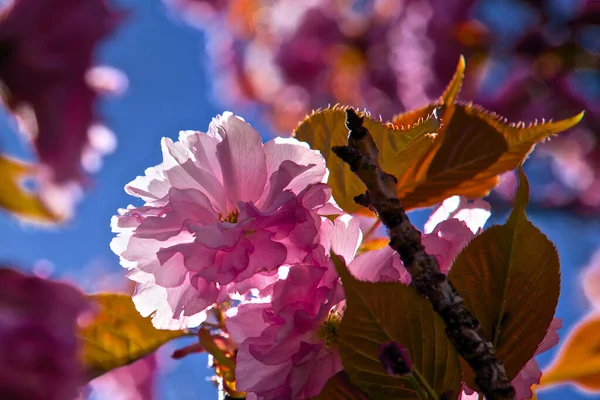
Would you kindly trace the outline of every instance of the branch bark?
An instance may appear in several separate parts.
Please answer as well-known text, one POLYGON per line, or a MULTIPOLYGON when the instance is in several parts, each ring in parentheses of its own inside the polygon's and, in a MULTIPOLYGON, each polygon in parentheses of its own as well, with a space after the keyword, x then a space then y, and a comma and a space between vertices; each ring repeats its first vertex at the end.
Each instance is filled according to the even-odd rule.
POLYGON ((346 126, 349 131, 348 145, 332 147, 333 152, 350 166, 351 171, 363 182, 367 189, 366 193, 355 197, 356 202, 374 211, 388 230, 390 240, 389 244, 399 255, 405 267, 412 277, 412 283, 418 292, 430 300, 434 309, 446 323, 446 333, 459 353, 473 369, 476 375, 475 382, 488 400, 512 400, 515 396, 515 392, 507 376, 503 364, 497 359, 491 342, 485 338, 479 323, 466 308, 462 299, 445 275, 440 272, 438 263, 435 257, 426 253, 421 242, 421 232, 412 225, 397 196, 396 188, 397 178, 384 172, 378 162, 378 149, 369 131, 363 127, 363 118, 358 116, 353 109, 347 109, 346 114, 346 126))

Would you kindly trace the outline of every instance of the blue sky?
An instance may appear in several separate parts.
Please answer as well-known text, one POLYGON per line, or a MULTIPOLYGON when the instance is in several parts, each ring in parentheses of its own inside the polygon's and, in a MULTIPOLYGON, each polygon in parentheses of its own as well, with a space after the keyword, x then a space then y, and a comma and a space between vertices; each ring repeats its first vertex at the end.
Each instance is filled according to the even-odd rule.
MULTIPOLYGON (((108 247, 113 236, 109 226, 110 219, 117 209, 131 203, 141 205, 139 201, 125 194, 123 187, 148 167, 161 163, 160 137, 176 138, 180 129, 206 130, 212 117, 223 110, 212 94, 205 61, 203 35, 168 13, 164 5, 158 0, 123 0, 114 3, 132 11, 130 18, 102 48, 98 57, 100 62, 123 70, 129 76, 130 88, 122 97, 103 100, 100 109, 106 123, 118 136, 119 145, 115 153, 106 158, 104 168, 93 177, 93 185, 80 205, 75 220, 60 229, 42 229, 23 225, 11 218, 1 214, 0 259, 26 269, 39 260, 47 260, 56 267, 56 277, 67 277, 88 288, 96 277, 87 274, 92 267, 113 273, 123 273, 117 258, 108 247)), ((532 219, 555 243, 561 255, 563 274, 563 292, 557 314, 563 318, 567 327, 586 312, 587 306, 577 282, 579 270, 589 259, 594 249, 600 245, 600 221, 549 212, 532 214, 532 219)), ((159 399, 217 399, 216 391, 207 380, 206 356, 191 356, 181 362, 170 362, 169 372, 164 374, 159 390, 159 399)), ((19 144, 7 121, 0 121, 0 138, 4 151, 27 157, 27 150, 19 144)), ((584 397, 569 389, 540 394, 542 400, 584 397)), ((269 133, 256 115, 234 109, 267 137, 269 133)), ((420 227, 426 218, 426 211, 414 215, 414 223, 420 227)), ((504 215, 494 216, 494 221, 503 221, 504 215)), ((549 355, 540 359, 546 364, 549 355)))

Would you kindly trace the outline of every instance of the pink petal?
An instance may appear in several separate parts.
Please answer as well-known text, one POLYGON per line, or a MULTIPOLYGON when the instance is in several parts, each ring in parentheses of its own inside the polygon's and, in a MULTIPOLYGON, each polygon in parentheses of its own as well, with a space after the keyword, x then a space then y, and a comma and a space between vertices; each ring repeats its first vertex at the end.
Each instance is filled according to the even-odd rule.
POLYGON ((321 229, 321 235, 322 239, 321 243, 324 247, 326 252, 332 251, 339 256, 348 262, 353 259, 362 239, 362 233, 360 229, 360 223, 358 219, 353 217, 348 214, 343 214, 337 218, 333 223, 328 219, 324 219, 321 229))
POLYGON ((272 271, 284 263, 287 255, 287 251, 285 246, 272 240, 273 234, 267 231, 262 230, 251 234, 248 238, 254 249, 251 254, 247 268, 235 280, 241 281, 250 277, 259 272, 268 271, 272 271))
POLYGON ((221 166, 223 178, 223 186, 227 188, 227 195, 232 203, 254 201, 260 198, 264 190, 267 178, 266 159, 260 135, 246 122, 231 114, 224 114, 221 125, 223 141, 217 145, 217 156, 221 166))
POLYGON ((466 223, 470 230, 475 234, 479 232, 483 227, 491 214, 489 204, 483 200, 477 199, 469 203, 466 198, 462 196, 453 196, 443 201, 432 213, 425 225, 423 233, 430 234, 440 222, 454 218, 458 219, 466 223))
POLYGON ((287 376, 290 372, 292 368, 292 363, 288 363, 281 365, 266 365, 260 362, 249 353, 247 346, 241 345, 238 351, 236 359, 236 367, 235 371, 237 388, 240 391, 248 391, 257 392, 270 391, 284 385, 287 376))
POLYGON ((362 281, 377 282, 401 282, 405 284, 409 284, 411 280, 410 274, 405 269, 397 253, 391 247, 387 246, 378 250, 369 251, 358 256, 347 266, 354 277, 362 281))
POLYGON ((296 177, 311 168, 310 167, 299 165, 293 162, 287 160, 282 162, 278 169, 270 175, 270 178, 268 184, 268 191, 264 191, 263 198, 257 202, 261 204, 268 209, 276 208, 278 204, 276 201, 288 186, 291 181, 296 177))
MULTIPOLYGON (((515 400, 522 400, 531 398, 533 394, 531 388, 532 384, 539 384, 542 373, 536 360, 532 357, 515 378, 511 382, 515 388, 516 392, 515 400)), ((550 325, 546 334, 535 353, 537 355, 549 350, 559 342, 558 329, 562 328, 562 320, 558 318, 554 318, 550 325)))
POLYGON ((171 187, 163 171, 162 165, 148 168, 145 171, 145 175, 139 176, 125 186, 125 192, 133 196, 139 197, 145 201, 148 202, 159 200, 168 194, 169 189, 171 187))
POLYGON ((132 298, 138 312, 145 317, 152 315, 152 323, 158 329, 162 329, 177 330, 199 326, 206 318, 206 312, 201 312, 195 315, 191 316, 174 315, 172 310, 167 300, 167 289, 153 283, 153 276, 140 271, 135 271, 127 277, 138 282, 134 294, 132 298))
POLYGON ((270 308, 270 305, 266 303, 251 303, 247 304, 243 304, 236 308, 228 309, 226 316, 226 326, 228 331, 235 343, 242 343, 248 338, 259 337, 264 330, 269 326, 268 323, 257 317, 263 313, 266 309, 270 308))
POLYGON ((443 221, 439 223, 431 234, 423 235, 422 242, 427 253, 435 255, 441 260, 440 267, 441 272, 447 274, 451 267, 454 260, 458 254, 475 236, 467 226, 466 223, 453 218, 453 219, 443 221))
POLYGON ((319 183, 325 183, 327 170, 325 166, 324 159, 318 151, 311 150, 307 143, 299 141, 293 138, 282 138, 278 137, 264 144, 264 149, 266 157, 267 173, 270 176, 283 161, 290 161, 296 164, 305 166, 314 165, 292 179, 286 187, 296 194, 298 194, 310 184, 319 183))
POLYGON ((192 140, 187 134, 179 135, 186 141, 173 143, 170 139, 163 139, 162 144, 164 160, 163 164, 164 174, 168 179, 170 184, 177 189, 195 189, 200 191, 210 198, 211 203, 223 214, 227 214, 232 207, 232 203, 226 203, 226 197, 219 169, 211 173, 212 162, 216 162, 216 156, 209 157, 206 153, 215 152, 219 141, 202 133, 198 133, 193 136, 197 140, 192 140), (192 143, 196 143, 194 150, 200 151, 200 154, 194 153, 188 146, 192 143))

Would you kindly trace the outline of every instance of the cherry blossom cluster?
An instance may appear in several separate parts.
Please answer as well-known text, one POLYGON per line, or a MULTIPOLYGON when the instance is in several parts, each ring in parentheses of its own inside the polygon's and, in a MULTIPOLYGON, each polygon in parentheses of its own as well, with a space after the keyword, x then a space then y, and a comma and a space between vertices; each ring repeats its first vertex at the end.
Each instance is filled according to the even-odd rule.
MULTIPOLYGON (((229 112, 213 119, 206 133, 193 131, 182 131, 177 142, 167 139, 162 140, 163 163, 151 168, 126 186, 126 192, 143 200, 144 205, 122 209, 112 220, 112 228, 117 235, 110 245, 129 272, 128 277, 137 283, 133 301, 143 316, 152 315, 156 328, 173 329, 196 327, 208 320, 213 305, 226 307, 225 322, 228 333, 237 347, 235 375, 237 391, 246 391, 248 399, 306 399, 316 396, 330 378, 343 369, 338 352, 336 330, 345 310, 344 291, 330 257, 331 251, 341 256, 354 276, 363 281, 410 283, 411 278, 396 253, 388 246, 356 255, 363 240, 359 219, 343 212, 337 205, 326 182, 328 172, 321 154, 293 138, 276 138, 263 144, 258 132, 242 119, 229 112)), ((422 241, 427 252, 436 256, 442 272, 447 274, 456 255, 482 229, 490 214, 489 204, 481 200, 470 201, 454 196, 435 209, 426 224, 422 241)), ((513 381, 520 399, 530 396, 530 385, 539 381, 541 373, 534 359, 513 381)), ((547 339, 538 351, 544 351, 555 344, 557 321, 549 332, 547 339)))

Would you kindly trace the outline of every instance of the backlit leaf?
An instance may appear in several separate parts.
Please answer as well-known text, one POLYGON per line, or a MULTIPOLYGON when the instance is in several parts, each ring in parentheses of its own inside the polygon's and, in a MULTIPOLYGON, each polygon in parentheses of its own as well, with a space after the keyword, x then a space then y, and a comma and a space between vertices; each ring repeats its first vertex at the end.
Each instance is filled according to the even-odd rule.
MULTIPOLYGON (((557 251, 549 239, 526 218, 525 208, 529 200, 529 187, 523 171, 519 168, 520 181, 512 212, 505 224, 491 227, 473 239, 457 257, 448 277, 464 300, 466 306, 481 324, 486 336, 494 345, 497 357, 503 362, 509 378, 513 379, 533 355, 545 336, 554 315, 560 291, 560 271, 557 251)), ((462 368, 465 374, 463 378, 469 387, 473 387, 473 372, 468 368, 462 368)))
POLYGON ((566 338, 556 358, 546 371, 543 372, 540 387, 551 386, 557 384, 571 383, 583 389, 596 392, 600 392, 600 314, 596 313, 587 317, 577 324, 566 338))
POLYGON ((571 118, 556 122, 510 123, 504 118, 477 105, 455 103, 460 88, 465 68, 464 59, 461 58, 454 76, 442 96, 432 104, 417 110, 398 115, 391 120, 395 126, 409 126, 435 110, 439 111, 442 125, 438 131, 434 145, 427 147, 405 148, 395 156, 394 164, 398 166, 397 171, 385 170, 398 178, 398 195, 406 209, 431 206, 453 195, 461 195, 471 198, 486 196, 497 184, 499 175, 515 168, 532 150, 535 144, 577 124, 583 116, 583 112, 571 118))
MULTIPOLYGON (((426 169, 426 173, 414 179, 412 185, 399 186, 403 203, 407 209, 428 206, 441 201, 451 195, 461 195, 471 198, 484 197, 498 182, 498 175, 513 169, 527 157, 537 143, 549 137, 574 126, 582 119, 583 112, 571 118, 556 122, 525 124, 508 124, 505 119, 476 105, 468 104, 456 104, 451 120, 439 130, 438 141, 441 137, 442 143, 429 165, 426 158, 418 162, 422 171, 426 169)), ((397 158, 402 158, 406 155, 398 154, 397 158)), ((410 154, 406 157, 415 157, 410 154)))
MULTIPOLYGON (((396 115, 392 119, 392 124, 400 127, 407 126, 411 126, 416 122, 428 116, 435 110, 444 108, 452 110, 455 103, 463 82, 466 64, 463 56, 460 56, 456 70, 450 82, 447 86, 442 95, 433 103, 419 109, 410 111, 396 115)), ((448 120, 452 116, 452 112, 444 114, 443 125, 447 124, 448 120)))
POLYGON ((169 340, 186 335, 185 331, 158 330, 153 327, 150 317, 144 318, 138 313, 129 295, 120 294, 102 293, 88 296, 91 301, 98 306, 98 311, 93 322, 80 330, 79 335, 83 345, 82 358, 87 371, 88 378, 92 379, 114 369, 131 363, 154 351, 169 340))
MULTIPOLYGON (((398 195, 406 209, 432 206, 453 195, 461 195, 471 198, 483 197, 498 184, 498 175, 515 168, 525 159, 536 143, 578 124, 584 113, 558 122, 508 123, 506 119, 477 105, 457 103, 456 99, 464 78, 465 62, 461 56, 454 76, 444 92, 435 102, 424 107, 395 116, 390 123, 384 124, 367 117, 363 124, 369 130, 379 149, 379 163, 384 171, 394 175, 398 180, 398 195)), ((294 137, 306 142, 314 149, 321 150, 330 171, 329 182, 336 200, 345 211, 370 215, 370 211, 355 204, 353 197, 366 191, 364 187, 344 163, 331 153, 331 146, 346 145, 348 133, 345 127, 345 107, 335 107, 331 109, 320 110, 305 119, 295 130, 294 137)))
MULTIPOLYGON (((362 207, 355 203, 353 197, 365 191, 364 185, 350 170, 347 165, 336 156, 330 149, 334 146, 341 146, 347 144, 348 131, 345 125, 345 107, 335 107, 317 111, 305 119, 294 131, 294 136, 299 140, 307 142, 312 149, 319 150, 327 162, 327 167, 330 172, 328 183, 332 188, 334 198, 343 210, 350 213, 360 210, 362 207)), ((405 148, 421 150, 421 147, 430 147, 433 143, 433 137, 427 133, 433 133, 439 128, 439 122, 435 116, 435 114, 416 122, 406 129, 401 129, 390 124, 384 124, 373 119, 367 115, 360 114, 365 117, 364 125, 371 133, 380 151, 379 160, 385 171, 392 173, 396 172, 395 156, 399 151, 405 148)))
POLYGON ((321 392, 318 396, 312 398, 311 400, 369 400, 369 398, 355 386, 350 381, 347 375, 343 370, 338 373, 331 378, 330 378, 321 392))
POLYGON ((340 324, 338 343, 342 364, 352 383, 366 393, 370 399, 419 399, 415 389, 406 377, 394 376, 387 374, 378 358, 380 344, 391 341, 397 342, 409 351, 416 379, 423 379, 438 397, 444 392, 452 391, 458 395, 460 387, 461 370, 457 352, 446 336, 444 322, 433 310, 430 302, 418 294, 414 288, 398 283, 371 283, 358 281, 349 272, 343 261, 337 255, 332 255, 336 268, 342 280, 346 297, 347 306, 340 324))
POLYGON ((13 214, 21 218, 32 221, 47 223, 60 221, 61 218, 51 212, 37 196, 28 192, 21 186, 20 181, 26 177, 33 174, 33 167, 29 165, 5 156, 0 156, 0 207, 13 214))

